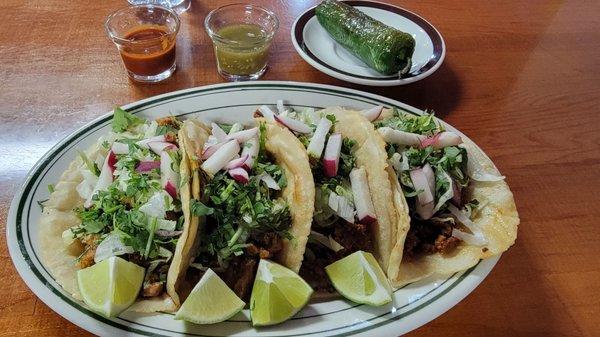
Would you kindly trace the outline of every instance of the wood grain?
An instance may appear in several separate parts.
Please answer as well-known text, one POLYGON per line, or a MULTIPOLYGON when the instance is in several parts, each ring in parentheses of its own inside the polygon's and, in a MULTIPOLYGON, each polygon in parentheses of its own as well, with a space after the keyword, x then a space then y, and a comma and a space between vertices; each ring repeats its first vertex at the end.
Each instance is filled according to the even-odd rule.
MULTIPOLYGON (((276 11, 281 21, 265 80, 288 80, 341 85, 384 95, 421 108, 431 108, 482 146, 509 180, 522 219, 517 244, 506 253, 487 279, 467 298, 445 314, 409 335, 419 336, 600 336, 600 260, 598 252, 599 233, 600 111, 600 2, 589 0, 567 1, 546 0, 532 1, 386 1, 409 9, 425 17, 443 33, 448 49, 445 63, 433 76, 412 85, 390 88, 372 88, 343 83, 316 71, 297 55, 288 36, 294 18, 318 1, 286 0, 253 0, 276 11)), ((10 201, 30 168, 52 145, 85 123, 118 105, 174 90, 222 82, 216 72, 212 47, 202 27, 206 12, 229 1, 196 0, 182 18, 183 25, 178 40, 178 72, 170 79, 157 85, 142 85, 129 82, 111 42, 107 39, 102 24, 108 13, 126 5, 125 0, 85 1, 44 0, 3 0, 0 4, 0 159, 0 225, 4 231, 10 201)), ((0 238, 0 336, 36 336, 87 335, 84 331, 54 313, 32 294, 15 271, 7 251, 4 234, 0 238)))

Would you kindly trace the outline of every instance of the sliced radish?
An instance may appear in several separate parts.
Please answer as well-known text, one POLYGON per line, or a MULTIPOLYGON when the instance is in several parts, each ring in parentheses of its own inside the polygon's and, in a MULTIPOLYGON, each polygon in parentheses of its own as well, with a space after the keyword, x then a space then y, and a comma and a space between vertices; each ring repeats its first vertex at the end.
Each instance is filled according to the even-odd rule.
POLYGON ((236 181, 242 184, 244 184, 248 183, 249 179, 249 175, 248 175, 247 171, 240 167, 236 168, 235 168, 228 171, 229 175, 236 181))
POLYGON ((335 177, 337 174, 339 163, 341 149, 342 143, 342 138, 341 134, 337 133, 329 136, 325 151, 323 158, 324 173, 328 177, 335 177))
POLYGON ((239 131, 243 130, 244 127, 243 126, 241 123, 237 123, 237 122, 232 125, 228 134, 230 135, 239 131))
POLYGON ((430 164, 426 163, 422 168, 424 174, 427 179, 428 185, 430 190, 435 196, 435 174, 430 164))
POLYGON ((437 149, 446 147, 450 146, 454 146, 458 145, 462 143, 461 137, 457 134, 453 132, 448 131, 444 131, 436 134, 433 136, 427 138, 421 142, 420 147, 424 148, 428 146, 432 146, 437 149))
POLYGON ((173 170, 173 161, 171 157, 167 151, 163 151, 160 155, 160 159, 161 185, 165 190, 173 199, 177 199, 178 190, 179 182, 179 177, 178 173, 173 170))
POLYGON ((320 158, 324 148, 327 135, 333 123, 327 118, 322 118, 318 123, 315 131, 311 139, 308 148, 307 146, 307 151, 309 155, 315 158, 320 158))
POLYGON ((122 155, 124 154, 128 154, 129 152, 129 145, 124 143, 118 142, 114 142, 111 147, 111 151, 116 154, 122 155))
POLYGON ((255 136, 244 143, 242 152, 242 156, 247 155, 248 155, 248 159, 246 161, 243 165, 243 168, 249 171, 252 169, 255 160, 258 155, 259 149, 259 140, 257 136, 255 136))
POLYGON ((96 183, 91 193, 83 205, 90 208, 92 199, 95 194, 100 191, 105 191, 112 183, 114 179, 113 175, 114 169, 115 171, 116 158, 115 154, 111 151, 109 151, 104 161, 100 174, 96 183))
POLYGON ((255 113, 255 117, 263 117, 269 121, 275 121, 275 114, 268 106, 264 105, 261 105, 255 113))
POLYGON ((280 190, 280 186, 279 185, 272 176, 271 176, 265 172, 257 176, 258 178, 266 184, 268 188, 276 190, 280 190))
POLYGON ((240 167, 242 167, 244 163, 248 160, 249 156, 247 154, 232 160, 225 166, 226 171, 227 170, 229 170, 234 169, 240 167))
POLYGON ((228 142, 221 142, 206 147, 203 152, 201 158, 203 159, 201 160, 206 160, 210 157, 219 149, 225 144, 228 142))
POLYGON ((369 188, 366 171, 364 168, 354 168, 349 175, 355 205, 357 213, 358 221, 363 224, 368 225, 376 221, 376 216, 369 188))
POLYGON ((179 148, 175 145, 171 143, 165 142, 150 142, 146 144, 148 145, 148 147, 155 153, 160 156, 163 151, 166 150, 175 150, 179 148))
POLYGON ((254 137, 258 134, 258 127, 253 128, 236 132, 228 135, 227 138, 229 140, 233 139, 241 143, 245 142, 254 137))
POLYGON ((177 199, 177 194, 178 194, 177 190, 178 190, 176 185, 172 182, 168 180, 164 186, 165 191, 174 199, 177 199))
POLYGON ((382 106, 374 106, 374 107, 367 109, 361 111, 361 114, 370 121, 374 121, 379 118, 382 112, 384 107, 382 106))
POLYGON ((213 123, 211 124, 212 130, 211 132, 213 136, 215 136, 218 142, 221 142, 227 139, 227 134, 220 126, 215 123, 213 123))
POLYGON ((107 155, 107 164, 111 174, 115 172, 117 160, 115 153, 111 151, 109 151, 107 155))
POLYGON ((240 147, 237 141, 231 140, 221 146, 209 157, 202 163, 201 168, 208 174, 212 176, 227 165, 228 162, 235 158, 235 156, 240 152, 240 147))
POLYGON ((139 173, 146 173, 158 168, 160 168, 161 162, 159 161, 141 161, 135 166, 135 171, 139 173))
POLYGON ((395 144, 399 145, 410 146, 420 146, 422 141, 424 141, 428 138, 426 136, 408 132, 393 129, 389 127, 382 127, 377 130, 381 135, 386 142, 395 144))
POLYGON ((137 145, 144 148, 149 148, 148 143, 153 142, 167 142, 165 135, 157 135, 159 136, 154 136, 140 140, 141 141, 136 142, 137 145))
POLYGON ((283 125, 289 129, 296 132, 300 133, 304 133, 304 134, 313 132, 312 131, 312 129, 307 125, 300 121, 291 118, 286 116, 283 116, 275 115, 274 118, 277 122, 283 125))
POLYGON ((418 192, 417 196, 416 209, 417 213, 421 216, 422 219, 427 220, 433 216, 434 202, 434 192, 430 189, 430 185, 426 175, 420 167, 419 169, 410 170, 410 176, 413 183, 414 189, 418 192))

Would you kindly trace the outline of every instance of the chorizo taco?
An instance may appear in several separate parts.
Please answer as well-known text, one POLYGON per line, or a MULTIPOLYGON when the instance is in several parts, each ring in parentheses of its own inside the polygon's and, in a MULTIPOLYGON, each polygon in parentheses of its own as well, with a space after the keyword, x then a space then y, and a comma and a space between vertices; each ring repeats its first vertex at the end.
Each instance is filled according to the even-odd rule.
POLYGON ((183 258, 191 262, 191 267, 181 282, 193 285, 206 270, 210 269, 217 273, 238 296, 248 301, 260 259, 269 259, 277 262, 296 272, 300 269, 313 215, 314 184, 305 149, 289 130, 258 119, 255 126, 246 128, 240 124, 227 125, 213 123, 210 127, 198 121, 188 120, 183 123, 182 131, 186 150, 192 161, 192 193, 190 209, 194 221, 198 221, 198 236, 183 252, 183 258))
POLYGON ((39 234, 43 263, 59 284, 77 299, 81 299, 76 276, 78 270, 89 267, 112 256, 119 256, 144 268, 145 276, 137 301, 130 309, 139 312, 175 311, 180 303, 179 289, 174 282, 186 266, 177 251, 181 251, 190 233, 191 218, 184 214, 190 198, 190 170, 180 143, 180 122, 174 117, 163 118, 150 122, 116 107, 112 122, 112 131, 102 137, 87 151, 79 153, 79 157, 72 162, 54 186, 48 200, 43 203, 39 234))
POLYGON ((413 116, 396 109, 385 109, 374 123, 380 135, 386 143, 386 151, 390 166, 387 171, 394 186, 394 204, 401 216, 397 231, 399 246, 393 250, 389 260, 390 266, 399 269, 390 278, 393 287, 399 287, 434 274, 450 274, 467 269, 477 264, 480 260, 496 256, 507 250, 516 240, 519 219, 512 193, 504 179, 492 162, 472 141, 444 128, 430 113, 420 116, 413 116))
POLYGON ((280 103, 277 114, 264 105, 257 111, 275 124, 283 125, 290 129, 306 148, 308 153, 316 190, 315 199, 315 210, 309 240, 300 274, 317 292, 318 296, 324 297, 335 292, 334 288, 326 274, 325 267, 350 254, 360 250, 373 253, 383 270, 389 275, 391 250, 396 246, 398 220, 397 210, 392 206, 393 190, 386 169, 388 165, 385 149, 385 145, 369 120, 356 111, 347 111, 335 106, 317 111, 313 109, 295 109, 285 108, 280 103))

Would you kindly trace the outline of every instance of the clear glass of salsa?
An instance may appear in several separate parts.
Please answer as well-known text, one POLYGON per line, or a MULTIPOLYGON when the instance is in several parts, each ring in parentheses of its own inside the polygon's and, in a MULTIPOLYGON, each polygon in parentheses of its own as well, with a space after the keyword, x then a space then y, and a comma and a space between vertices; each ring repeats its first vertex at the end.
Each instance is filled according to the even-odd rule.
POLYGON ((277 31, 279 24, 277 16, 271 11, 259 6, 244 4, 234 4, 220 7, 210 12, 205 20, 205 29, 213 42, 217 64, 217 69, 220 75, 230 81, 254 80, 260 78, 267 68, 269 50, 274 36, 277 31))
POLYGON ((118 48, 124 65, 130 78, 140 82, 158 82, 170 77, 176 69, 176 38, 180 25, 180 20, 178 16, 173 10, 157 5, 148 4, 132 6, 116 11, 107 18, 105 25, 108 35, 118 48))

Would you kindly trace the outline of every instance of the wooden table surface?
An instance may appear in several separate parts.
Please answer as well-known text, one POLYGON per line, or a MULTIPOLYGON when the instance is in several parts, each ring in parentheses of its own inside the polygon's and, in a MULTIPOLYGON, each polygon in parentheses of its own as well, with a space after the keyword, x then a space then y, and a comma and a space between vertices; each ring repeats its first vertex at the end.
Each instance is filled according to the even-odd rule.
MULTIPOLYGON (((294 18, 318 1, 312 0, 252 0, 274 10, 282 20, 265 80, 287 80, 340 85, 381 94, 420 108, 433 108, 438 115, 470 136, 487 152, 508 180, 513 191, 521 218, 517 243, 502 258, 486 280, 462 302, 437 319, 409 334, 413 336, 600 336, 600 234, 600 191, 600 29, 600 4, 597 0, 559 1, 432 1, 386 0, 420 14, 437 27, 444 36, 448 50, 444 64, 436 73, 419 83, 393 88, 372 88, 344 83, 314 70, 297 55, 288 36, 294 18)), ((32 166, 51 146, 85 123, 119 105, 174 90, 223 82, 216 72, 212 48, 202 25, 207 11, 230 1, 194 0, 191 10, 183 14, 177 49, 178 70, 173 77, 157 85, 140 85, 128 81, 115 49, 104 33, 103 22, 109 13, 126 5, 125 0, 85 1, 46 0, 2 0, 0 6, 0 225, 3 232, 11 199, 32 166)), ((50 310, 27 287, 16 272, 7 250, 5 235, 0 237, 0 335, 83 335, 87 333, 50 310)))

